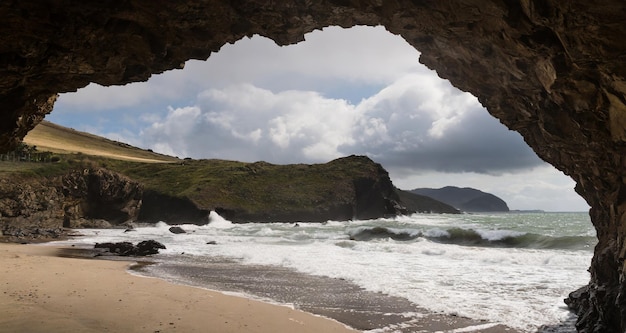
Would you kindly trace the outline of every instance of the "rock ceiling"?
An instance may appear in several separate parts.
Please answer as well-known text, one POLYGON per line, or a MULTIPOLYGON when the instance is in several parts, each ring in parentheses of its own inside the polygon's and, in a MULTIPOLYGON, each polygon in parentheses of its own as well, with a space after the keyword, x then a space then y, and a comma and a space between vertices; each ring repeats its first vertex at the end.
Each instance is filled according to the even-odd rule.
POLYGON ((0 3, 0 150, 8 150, 52 109, 57 93, 75 91, 91 82, 110 85, 146 80, 153 74, 180 67, 189 59, 205 59, 223 45, 254 34, 266 36, 283 45, 301 41, 305 33, 327 26, 384 25, 391 33, 398 34, 422 53, 420 61, 461 89, 475 94, 489 112, 511 129, 518 131, 539 156, 572 177, 577 183, 577 190, 592 207, 591 214, 600 241, 591 267, 593 291, 604 287, 602 294, 591 292, 586 322, 595 322, 622 331, 625 327, 618 308, 609 309, 609 304, 626 304, 620 293, 626 247, 623 242, 626 229, 626 193, 624 189, 626 134, 626 1, 465 0, 461 1, 361 0, 291 1, 227 0, 167 1, 141 0, 97 1, 41 0, 9 0, 0 3))

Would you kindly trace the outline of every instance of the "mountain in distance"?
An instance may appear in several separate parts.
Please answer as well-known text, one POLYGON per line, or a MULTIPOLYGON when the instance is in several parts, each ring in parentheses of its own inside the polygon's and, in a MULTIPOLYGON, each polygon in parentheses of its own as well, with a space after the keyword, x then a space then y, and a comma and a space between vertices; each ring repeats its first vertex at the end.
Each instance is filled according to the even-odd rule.
POLYGON ((488 193, 472 188, 461 188, 453 186, 447 186, 439 189, 427 188, 417 188, 409 191, 409 192, 429 197, 450 205, 462 211, 469 212, 509 212, 509 208, 506 202, 500 198, 492 194, 488 193))
POLYGON ((459 214, 462 212, 451 205, 424 195, 421 195, 408 191, 396 189, 396 193, 398 194, 400 201, 408 210, 412 211, 429 213, 452 214, 459 214))

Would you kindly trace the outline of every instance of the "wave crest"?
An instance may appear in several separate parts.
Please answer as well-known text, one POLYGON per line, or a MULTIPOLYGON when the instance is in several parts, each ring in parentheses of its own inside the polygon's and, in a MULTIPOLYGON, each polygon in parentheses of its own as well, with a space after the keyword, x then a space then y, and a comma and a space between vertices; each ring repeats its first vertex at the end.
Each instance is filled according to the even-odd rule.
POLYGON ((397 229, 378 226, 372 227, 361 227, 348 231, 348 235, 351 240, 358 241, 373 241, 383 239, 392 239, 398 241, 410 241, 419 238, 427 239, 434 242, 467 246, 501 247, 518 248, 545 249, 563 249, 576 250, 589 249, 594 245, 596 241, 595 237, 585 236, 569 236, 555 237, 537 234, 506 230, 480 230, 459 228, 439 229, 433 229, 424 231, 420 231, 412 229, 397 229))

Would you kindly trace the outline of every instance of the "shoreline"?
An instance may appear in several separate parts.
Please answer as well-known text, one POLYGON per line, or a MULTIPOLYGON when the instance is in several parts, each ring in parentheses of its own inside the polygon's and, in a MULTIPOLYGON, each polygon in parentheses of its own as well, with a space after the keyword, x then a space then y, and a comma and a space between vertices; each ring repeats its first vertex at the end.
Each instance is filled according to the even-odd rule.
MULTIPOLYGON (((234 264, 225 271, 219 268, 208 276, 219 283, 206 285, 151 273, 144 269, 156 266, 150 257, 109 257, 95 260, 82 249, 65 245, 0 243, 0 272, 0 309, 12 319, 0 319, 0 332, 63 332, 69 329, 85 332, 117 331, 134 332, 333 332, 343 333, 368 331, 383 332, 455 332, 496 333, 500 332, 521 333, 522 331, 497 323, 431 312, 424 309, 402 307, 406 300, 380 294, 381 299, 374 299, 360 292, 350 295, 345 293, 346 281, 305 275, 295 277, 306 289, 313 280, 320 279, 317 290, 341 294, 349 299, 354 298, 360 302, 357 308, 344 304, 326 307, 323 302, 313 307, 304 303, 269 296, 265 297, 250 289, 233 290, 220 284, 220 278, 230 280, 233 275, 247 276, 256 269, 240 271, 241 265, 234 264), (384 316, 372 316, 363 302, 368 303, 385 312, 384 316), (55 279, 44 283, 50 276, 55 279), (33 322, 32 317, 43 319, 33 322)), ((541 327, 537 332, 569 333, 573 322, 541 327)), ((294 278, 289 272, 274 272, 283 277, 294 278)), ((274 281, 275 285, 283 285, 284 281, 274 281)), ((248 280, 247 285, 256 285, 248 280)))
POLYGON ((366 290, 346 280, 306 274, 282 267, 258 265, 242 265, 232 261, 214 258, 203 261, 201 265, 197 265, 192 262, 181 262, 179 258, 173 262, 168 259, 160 260, 158 264, 131 268, 138 274, 162 279, 174 283, 234 294, 276 304, 291 304, 297 309, 343 323, 360 331, 407 333, 420 332, 469 332, 496 333, 501 332, 522 333, 518 330, 498 323, 439 313, 434 313, 418 306, 403 298, 366 290))
MULTIPOLYGON (((432 312, 411 303, 406 299, 375 292, 369 292, 346 280, 305 274, 284 267, 249 265, 242 265, 232 261, 213 258, 198 266, 191 262, 186 263, 161 257, 151 261, 149 257, 138 257, 148 262, 138 262, 127 269, 130 274, 144 277, 160 279, 177 285, 190 286, 204 290, 226 294, 298 310, 323 318, 341 323, 359 332, 393 332, 397 333, 430 332, 451 332, 498 333, 502 332, 521 333, 523 332, 499 323, 473 319, 465 317, 432 312)), ((58 254, 70 258, 94 258, 92 249, 76 247, 63 247, 58 254)), ((97 260, 128 260, 128 257, 108 256, 97 260)))
POLYGON ((358 332, 337 321, 291 308, 195 287, 171 283, 161 279, 143 277, 128 273, 127 269, 134 261, 99 260, 58 257, 59 246, 0 243, 0 310, 5 314, 0 321, 0 332, 65 332, 69 331, 88 332, 240 332, 330 332, 344 333, 358 332))

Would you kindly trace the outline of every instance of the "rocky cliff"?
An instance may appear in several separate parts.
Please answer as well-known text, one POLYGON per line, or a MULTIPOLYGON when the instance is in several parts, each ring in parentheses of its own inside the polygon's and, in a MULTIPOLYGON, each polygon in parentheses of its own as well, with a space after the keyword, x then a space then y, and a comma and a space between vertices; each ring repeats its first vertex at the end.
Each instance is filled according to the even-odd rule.
POLYGON ((621 332, 626 331, 626 274, 624 261, 626 254, 626 61, 626 3, 620 0, 594 1, 481 0, 453 1, 425 0, 366 1, 334 0, 315 1, 295 0, 267 2, 254 0, 174 1, 133 0, 113 2, 54 0, 23 0, 0 2, 0 105, 0 149, 9 149, 51 110, 57 93, 73 91, 92 82, 108 85, 144 80, 154 73, 181 67, 187 59, 204 59, 223 45, 254 34, 266 35, 281 45, 302 41, 304 33, 326 26, 383 25, 391 32, 400 35, 421 52, 420 61, 463 90, 472 92, 491 113, 511 129, 519 132, 539 156, 577 181, 576 191, 592 206, 590 213, 599 240, 592 264, 587 306, 581 309, 579 328, 584 331, 621 332))
MULTIPOLYGON (((84 224, 83 220, 101 220, 105 227, 107 223, 118 225, 130 221, 137 221, 141 207, 143 195, 143 188, 141 184, 122 175, 102 168, 88 168, 80 170, 74 170, 56 180, 60 182, 60 190, 63 195, 63 209, 64 227, 86 227, 95 226, 91 224, 84 224)), ((58 184, 55 189, 59 189, 58 184)))
POLYGON ((386 170, 379 164, 364 156, 350 156, 322 164, 276 165, 264 162, 249 163, 218 160, 188 160, 174 164, 141 164, 121 161, 107 163, 108 167, 142 183, 145 188, 139 220, 149 222, 164 221, 172 223, 206 223, 208 212, 213 210, 233 222, 291 222, 295 221, 316 222, 334 220, 370 219, 422 211, 447 212, 441 203, 434 204, 424 199, 422 207, 402 200, 392 183, 386 170))
MULTIPOLYGON (((6 236, 36 235, 36 230, 67 228, 126 226, 130 221, 152 223, 163 221, 173 224, 189 223, 206 224, 211 209, 234 222, 320 222, 330 220, 370 219, 422 211, 435 212, 451 212, 452 208, 441 203, 414 199, 410 202, 396 190, 383 167, 364 156, 350 156, 319 165, 273 165, 265 162, 249 163, 215 160, 187 160, 182 163, 143 163, 102 159, 74 161, 68 165, 66 171, 57 171, 60 175, 49 177, 26 172, 0 173, 0 228, 6 236)), ((39 168, 47 168, 51 163, 43 163, 39 168)), ((37 163, 27 163, 31 167, 38 167, 37 163)))
MULTIPOLYGON (((30 175, 11 174, 0 177, 0 229, 3 235, 16 238, 37 238, 45 236, 44 231, 57 230, 61 228, 94 227, 104 228, 136 220, 141 203, 142 188, 139 183, 130 180, 122 175, 100 168, 87 168, 72 171, 64 175, 50 178, 30 175)), ((59 235, 57 231, 52 233, 59 235)))

